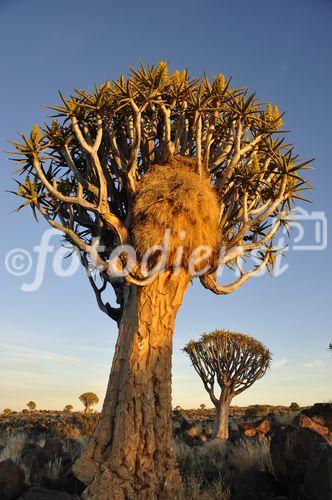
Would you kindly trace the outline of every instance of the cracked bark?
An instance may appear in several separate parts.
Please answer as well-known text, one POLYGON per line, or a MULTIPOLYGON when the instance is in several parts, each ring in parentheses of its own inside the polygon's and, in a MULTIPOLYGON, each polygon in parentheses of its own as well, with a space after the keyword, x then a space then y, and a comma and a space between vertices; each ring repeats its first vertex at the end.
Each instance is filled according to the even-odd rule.
POLYGON ((131 286, 128 290, 108 386, 100 419, 93 438, 73 467, 74 474, 88 486, 84 493, 83 499, 114 500, 134 499, 144 500, 180 498, 182 491, 182 481, 176 466, 172 429, 171 373, 172 341, 176 314, 190 280, 183 270, 178 275, 167 272, 161 275, 152 283, 144 287, 131 286))
POLYGON ((216 408, 216 418, 214 426, 214 439, 228 439, 229 435, 229 415, 230 405, 232 398, 231 392, 228 388, 224 388, 221 393, 220 398, 218 404, 216 408))

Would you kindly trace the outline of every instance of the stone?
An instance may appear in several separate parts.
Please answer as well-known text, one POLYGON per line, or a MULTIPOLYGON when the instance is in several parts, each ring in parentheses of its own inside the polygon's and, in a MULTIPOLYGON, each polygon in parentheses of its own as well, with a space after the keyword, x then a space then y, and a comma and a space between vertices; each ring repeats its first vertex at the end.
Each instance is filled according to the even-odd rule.
POLYGON ((246 437, 253 437, 257 436, 262 437, 266 435, 270 430, 270 422, 268 418, 264 418, 259 420, 255 422, 247 422, 241 423, 239 424, 239 428, 246 437))
POLYGON ((328 427, 332 427, 332 403, 315 403, 312 407, 304 409, 301 413, 309 417, 316 422, 319 418, 318 424, 322 422, 322 424, 328 427))
POLYGON ((332 434, 328 428, 317 423, 309 417, 303 414, 300 414, 299 419, 299 426, 307 428, 321 435, 331 447, 332 444, 332 434))
POLYGON ((298 494, 305 477, 307 465, 313 455, 317 450, 321 450, 322 446, 326 446, 326 440, 322 435, 304 427, 288 426, 277 429, 272 437, 270 446, 271 458, 276 477, 284 492, 289 496, 293 498, 298 498, 298 494))
POLYGON ((86 486, 82 483, 74 476, 72 472, 70 472, 60 476, 56 479, 49 478, 44 476, 41 481, 41 486, 42 486, 50 490, 56 490, 63 491, 67 493, 80 495, 84 490, 86 486))
POLYGON ((274 498, 280 494, 280 488, 274 476, 269 471, 262 471, 253 468, 239 472, 233 475, 231 490, 231 496, 232 500, 266 500, 274 498))
POLYGON ((23 470, 11 460, 9 459, 0 462, 0 500, 12 500, 17 498, 24 490, 24 485, 25 475, 23 470))
POLYGON ((51 491, 39 486, 33 486, 21 496, 18 500, 72 500, 73 498, 72 496, 64 492, 58 491, 51 491))
POLYGON ((311 455, 306 467, 304 480, 300 488, 299 497, 300 500, 331 500, 332 496, 332 447, 326 444, 315 450, 311 455))

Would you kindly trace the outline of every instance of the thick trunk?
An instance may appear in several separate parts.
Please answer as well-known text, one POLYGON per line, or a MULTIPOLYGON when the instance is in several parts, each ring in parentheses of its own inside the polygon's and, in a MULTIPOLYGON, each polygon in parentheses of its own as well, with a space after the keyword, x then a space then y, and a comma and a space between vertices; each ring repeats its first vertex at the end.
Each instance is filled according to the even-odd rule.
POLYGON ((121 324, 108 387, 98 426, 93 439, 74 466, 74 473, 80 480, 89 485, 84 494, 84 499, 113 500, 131 499, 144 500, 178 498, 182 488, 181 479, 176 467, 172 433, 171 370, 172 340, 176 313, 180 305, 189 282, 188 276, 182 271, 177 275, 166 273, 160 276, 151 284, 141 288, 130 287, 121 324))
POLYGON ((228 439, 229 435, 229 415, 230 405, 232 398, 231 392, 228 388, 224 388, 221 393, 220 398, 218 404, 216 408, 216 417, 214 425, 214 439, 228 439))

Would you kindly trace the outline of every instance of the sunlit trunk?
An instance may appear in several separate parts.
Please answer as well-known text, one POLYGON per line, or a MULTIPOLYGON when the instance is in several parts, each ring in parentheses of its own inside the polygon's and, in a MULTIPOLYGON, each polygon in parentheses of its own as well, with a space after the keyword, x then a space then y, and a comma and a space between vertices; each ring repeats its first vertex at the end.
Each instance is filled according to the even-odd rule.
POLYGON ((171 369, 172 341, 176 314, 189 282, 188 276, 182 271, 177 275, 166 273, 160 276, 151 284, 141 288, 130 287, 121 324, 108 387, 99 423, 93 439, 73 468, 75 475, 88 486, 84 494, 85 499, 107 500, 138 499, 175 499, 180 497, 182 489, 181 478, 177 470, 172 433, 171 369))
POLYGON ((229 435, 229 415, 230 405, 232 398, 231 391, 227 388, 223 388, 218 404, 216 408, 216 417, 214 427, 214 439, 228 439, 229 435))

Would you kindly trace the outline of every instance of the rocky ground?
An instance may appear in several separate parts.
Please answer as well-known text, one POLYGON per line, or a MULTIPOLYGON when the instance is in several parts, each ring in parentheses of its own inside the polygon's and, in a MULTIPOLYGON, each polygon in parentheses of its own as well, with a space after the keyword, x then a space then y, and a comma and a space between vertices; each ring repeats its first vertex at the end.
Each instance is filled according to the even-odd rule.
MULTIPOLYGON (((230 438, 227 443, 220 441, 216 442, 211 439, 214 411, 209 409, 185 410, 178 407, 173 411, 174 431, 178 462, 184 481, 187 500, 233 499, 238 500, 298 499, 309 500, 332 500, 332 403, 326 403, 292 412, 286 407, 256 406, 245 408, 233 407, 231 411, 230 438)), ((95 413, 91 414, 39 411, 28 413, 13 413, 0 417, 0 500, 60 500, 79 499, 84 487, 71 473, 71 467, 96 425, 99 415, 95 413)))

